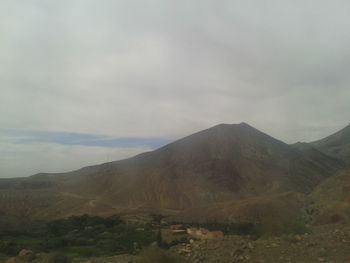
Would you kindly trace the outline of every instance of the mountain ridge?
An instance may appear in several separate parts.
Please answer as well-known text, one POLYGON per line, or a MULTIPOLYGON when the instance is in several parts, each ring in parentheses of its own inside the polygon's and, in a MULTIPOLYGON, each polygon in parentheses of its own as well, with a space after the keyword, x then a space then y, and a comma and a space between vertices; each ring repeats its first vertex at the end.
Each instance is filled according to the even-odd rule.
POLYGON ((311 145, 323 152, 329 155, 342 160, 343 161, 349 164, 350 164, 350 123, 349 125, 338 131, 324 138, 310 143, 310 145, 311 145))
MULTIPOLYGON (((14 202, 12 211, 6 204, 6 199, 0 200, 0 209, 5 213, 16 215, 16 207, 26 207, 34 217, 60 217, 84 213, 104 215, 138 210, 171 211, 189 211, 204 207, 216 207, 229 202, 228 210, 221 209, 216 218, 235 220, 235 216, 243 218, 239 213, 251 213, 255 210, 247 207, 256 207, 259 199, 280 206, 280 202, 276 202, 284 192, 295 192, 304 195, 309 193, 322 181, 331 176, 344 166, 337 159, 329 157, 315 149, 308 151, 287 144, 268 135, 245 123, 238 124, 220 124, 180 139, 153 151, 140 154, 127 159, 85 167, 71 172, 51 174, 40 173, 27 178, 0 180, 0 189, 14 202), (237 206, 243 206, 239 200, 248 200, 242 208, 237 210, 237 206), (239 211, 236 215, 231 211, 239 211), (46 197, 38 198, 39 194, 46 197), (39 207, 35 202, 42 203, 39 207)), ((300 203, 299 195, 295 195, 295 203, 300 203)))

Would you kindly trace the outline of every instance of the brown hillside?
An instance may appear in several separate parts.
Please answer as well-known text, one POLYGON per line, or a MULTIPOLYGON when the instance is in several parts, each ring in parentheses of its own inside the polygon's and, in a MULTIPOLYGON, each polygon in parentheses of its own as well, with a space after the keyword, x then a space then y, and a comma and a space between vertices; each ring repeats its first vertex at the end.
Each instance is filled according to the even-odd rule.
POLYGON ((310 196, 312 204, 309 209, 310 213, 313 215, 315 224, 319 224, 340 223, 350 222, 350 169, 346 169, 341 171, 335 176, 329 178, 320 184, 310 196))
POLYGON ((337 132, 325 138, 311 143, 314 147, 319 149, 329 155, 333 156, 342 160, 348 163, 350 163, 350 125, 348 125, 348 126, 337 132))
POLYGON ((332 175, 343 166, 340 162, 316 151, 308 152, 286 144, 263 133, 245 123, 235 125, 222 124, 186 137, 152 152, 144 153, 129 159, 83 168, 73 172, 58 174, 40 174, 27 178, 0 180, 0 210, 4 214, 16 214, 22 205, 30 210, 30 215, 52 217, 65 216, 71 214, 82 213, 105 214, 138 209, 185 210, 228 202, 240 199, 264 197, 290 191, 304 193, 309 193, 318 183, 332 175), (37 196, 44 195, 43 204, 39 206, 37 196))

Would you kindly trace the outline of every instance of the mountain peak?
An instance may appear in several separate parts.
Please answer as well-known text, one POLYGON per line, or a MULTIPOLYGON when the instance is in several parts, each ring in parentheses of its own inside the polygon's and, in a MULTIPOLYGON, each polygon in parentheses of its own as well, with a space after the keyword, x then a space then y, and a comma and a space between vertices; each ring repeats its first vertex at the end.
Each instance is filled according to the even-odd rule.
POLYGON ((256 140, 259 138, 264 140, 268 138, 271 140, 277 140, 257 129, 244 122, 236 124, 230 124, 222 123, 214 126, 205 130, 200 131, 184 138, 179 140, 182 140, 204 138, 208 142, 212 140, 226 141, 234 139, 234 140, 241 139, 255 138, 256 140))
POLYGON ((232 126, 247 126, 251 127, 248 123, 244 122, 239 122, 241 123, 230 123, 232 124, 228 123, 221 123, 215 126, 231 127, 232 126))
POLYGON ((238 125, 240 126, 244 126, 253 127, 248 124, 249 123, 244 122, 242 122, 238 125))
MULTIPOLYGON (((258 130, 247 123, 246 122, 242 122, 240 123, 235 124, 237 123, 230 124, 226 123, 221 123, 212 127, 212 128, 227 129, 244 128, 250 128, 256 130, 258 130)), ((211 129, 210 127, 209 130, 211 129)))

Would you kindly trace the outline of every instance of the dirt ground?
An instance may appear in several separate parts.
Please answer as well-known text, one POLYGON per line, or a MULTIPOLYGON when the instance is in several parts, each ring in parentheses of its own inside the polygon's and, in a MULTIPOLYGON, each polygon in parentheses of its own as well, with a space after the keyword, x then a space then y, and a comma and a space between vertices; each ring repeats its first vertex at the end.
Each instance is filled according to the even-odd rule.
POLYGON ((350 226, 338 225, 317 227, 312 228, 310 234, 298 235, 286 235, 278 237, 264 237, 254 240, 248 237, 243 238, 238 236, 227 236, 221 241, 195 241, 190 244, 181 244, 171 249, 174 253, 180 254, 184 262, 193 262, 197 263, 202 262, 221 262, 223 263, 228 262, 232 263, 236 262, 259 263, 315 263, 323 262, 330 263, 350 263, 350 226))

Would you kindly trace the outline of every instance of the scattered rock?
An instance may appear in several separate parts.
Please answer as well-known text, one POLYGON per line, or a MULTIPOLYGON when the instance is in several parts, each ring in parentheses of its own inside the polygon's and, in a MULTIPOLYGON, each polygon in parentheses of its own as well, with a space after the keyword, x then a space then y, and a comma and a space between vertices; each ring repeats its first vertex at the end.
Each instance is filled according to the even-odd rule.
POLYGON ((295 235, 294 240, 295 238, 295 241, 299 242, 300 240, 301 242, 302 238, 300 235, 295 235))
POLYGON ((254 249, 254 246, 252 242, 248 242, 247 247, 250 249, 254 249))
POLYGON ((240 261, 244 260, 245 258, 241 255, 237 257, 237 260, 240 261))
POLYGON ((191 250, 189 249, 183 248, 179 250, 179 253, 182 254, 186 254, 191 253, 191 250))

